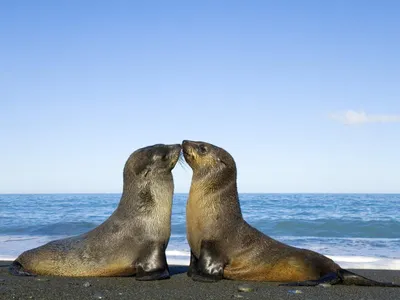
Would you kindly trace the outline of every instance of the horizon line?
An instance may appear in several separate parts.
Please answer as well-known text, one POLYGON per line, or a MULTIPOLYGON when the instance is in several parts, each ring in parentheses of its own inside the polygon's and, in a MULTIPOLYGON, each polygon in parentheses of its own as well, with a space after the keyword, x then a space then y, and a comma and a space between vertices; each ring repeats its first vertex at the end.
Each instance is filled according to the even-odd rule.
MULTIPOLYGON (((398 192, 238 192, 239 196, 241 194, 371 194, 382 195, 387 194, 396 195, 400 195, 400 191, 398 192)), ((61 195, 65 194, 66 195, 80 194, 84 195, 95 194, 117 194, 122 195, 122 192, 0 192, 0 195, 50 195, 54 194, 61 195)), ((174 194, 189 194, 189 192, 174 192, 174 194)))

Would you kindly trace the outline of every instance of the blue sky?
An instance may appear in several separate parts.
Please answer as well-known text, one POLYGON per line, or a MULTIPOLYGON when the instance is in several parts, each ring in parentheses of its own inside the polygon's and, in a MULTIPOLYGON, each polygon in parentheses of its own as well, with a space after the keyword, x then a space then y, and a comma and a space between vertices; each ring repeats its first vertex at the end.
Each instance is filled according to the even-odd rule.
MULTIPOLYGON (((185 139, 208 141, 224 148, 232 154, 237 163, 239 192, 400 192, 400 55, 400 4, 395 1, 143 1, 3 1, 0 5, 0 167, 0 193, 107 192, 120 192, 122 187, 122 168, 129 154, 137 148, 157 143, 178 143, 185 139)), ((191 169, 177 166, 174 172, 176 192, 188 192, 191 179, 191 169)))

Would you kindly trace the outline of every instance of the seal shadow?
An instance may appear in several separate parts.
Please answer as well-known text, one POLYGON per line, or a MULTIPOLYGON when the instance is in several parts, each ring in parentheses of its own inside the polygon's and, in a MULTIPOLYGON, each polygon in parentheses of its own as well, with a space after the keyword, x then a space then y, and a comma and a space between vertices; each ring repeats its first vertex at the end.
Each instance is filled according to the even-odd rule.
POLYGON ((170 276, 176 275, 184 273, 187 273, 188 269, 188 266, 180 265, 171 265, 170 264, 169 269, 170 276))

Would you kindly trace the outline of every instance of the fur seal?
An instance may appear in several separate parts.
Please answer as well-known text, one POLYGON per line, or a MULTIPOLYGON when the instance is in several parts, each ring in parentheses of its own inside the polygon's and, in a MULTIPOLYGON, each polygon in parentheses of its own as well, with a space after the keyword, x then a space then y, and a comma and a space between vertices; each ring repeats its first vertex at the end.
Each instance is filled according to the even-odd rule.
POLYGON ((223 149, 208 143, 184 140, 182 144, 183 154, 186 161, 193 170, 192 180, 186 209, 187 225, 187 237, 191 250, 191 259, 188 274, 193 280, 207 282, 217 281, 224 278, 235 280, 280 282, 288 286, 315 286, 322 283, 374 286, 400 287, 394 284, 377 282, 343 269, 331 259, 310 250, 295 248, 280 242, 266 235, 249 225, 242 217, 237 188, 237 172, 235 162, 232 156, 223 149))
POLYGON ((165 279, 170 277, 165 252, 170 237, 172 201, 174 185, 171 171, 179 159, 181 148, 180 144, 172 145, 159 144, 139 149, 132 153, 126 162, 123 172, 123 192, 118 207, 108 219, 96 228, 84 234, 64 239, 52 241, 42 246, 24 252, 14 261, 9 270, 14 275, 48 275, 77 277, 88 276, 125 276, 136 275, 136 280, 150 280, 165 279))

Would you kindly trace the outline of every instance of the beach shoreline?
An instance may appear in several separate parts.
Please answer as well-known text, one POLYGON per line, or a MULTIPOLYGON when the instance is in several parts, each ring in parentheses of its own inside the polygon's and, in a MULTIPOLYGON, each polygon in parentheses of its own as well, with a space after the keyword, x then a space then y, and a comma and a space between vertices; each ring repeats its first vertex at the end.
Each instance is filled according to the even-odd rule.
MULTIPOLYGON (((236 299, 358 299, 396 299, 400 294, 400 288, 364 287, 339 285, 328 287, 279 287, 277 283, 264 283, 223 280, 216 283, 205 283, 195 282, 186 276, 187 266, 179 265, 170 265, 171 279, 159 281, 143 282, 136 281, 134 277, 110 277, 104 278, 96 277, 76 278, 43 276, 31 277, 25 277, 13 276, 8 273, 8 267, 12 261, 0 261, 0 299, 55 299, 59 300, 66 299, 236 299), (238 288, 245 284, 253 290, 249 292, 239 292, 238 288)), ((400 284, 400 270, 390 270, 352 269, 351 271, 375 280, 400 284)))

